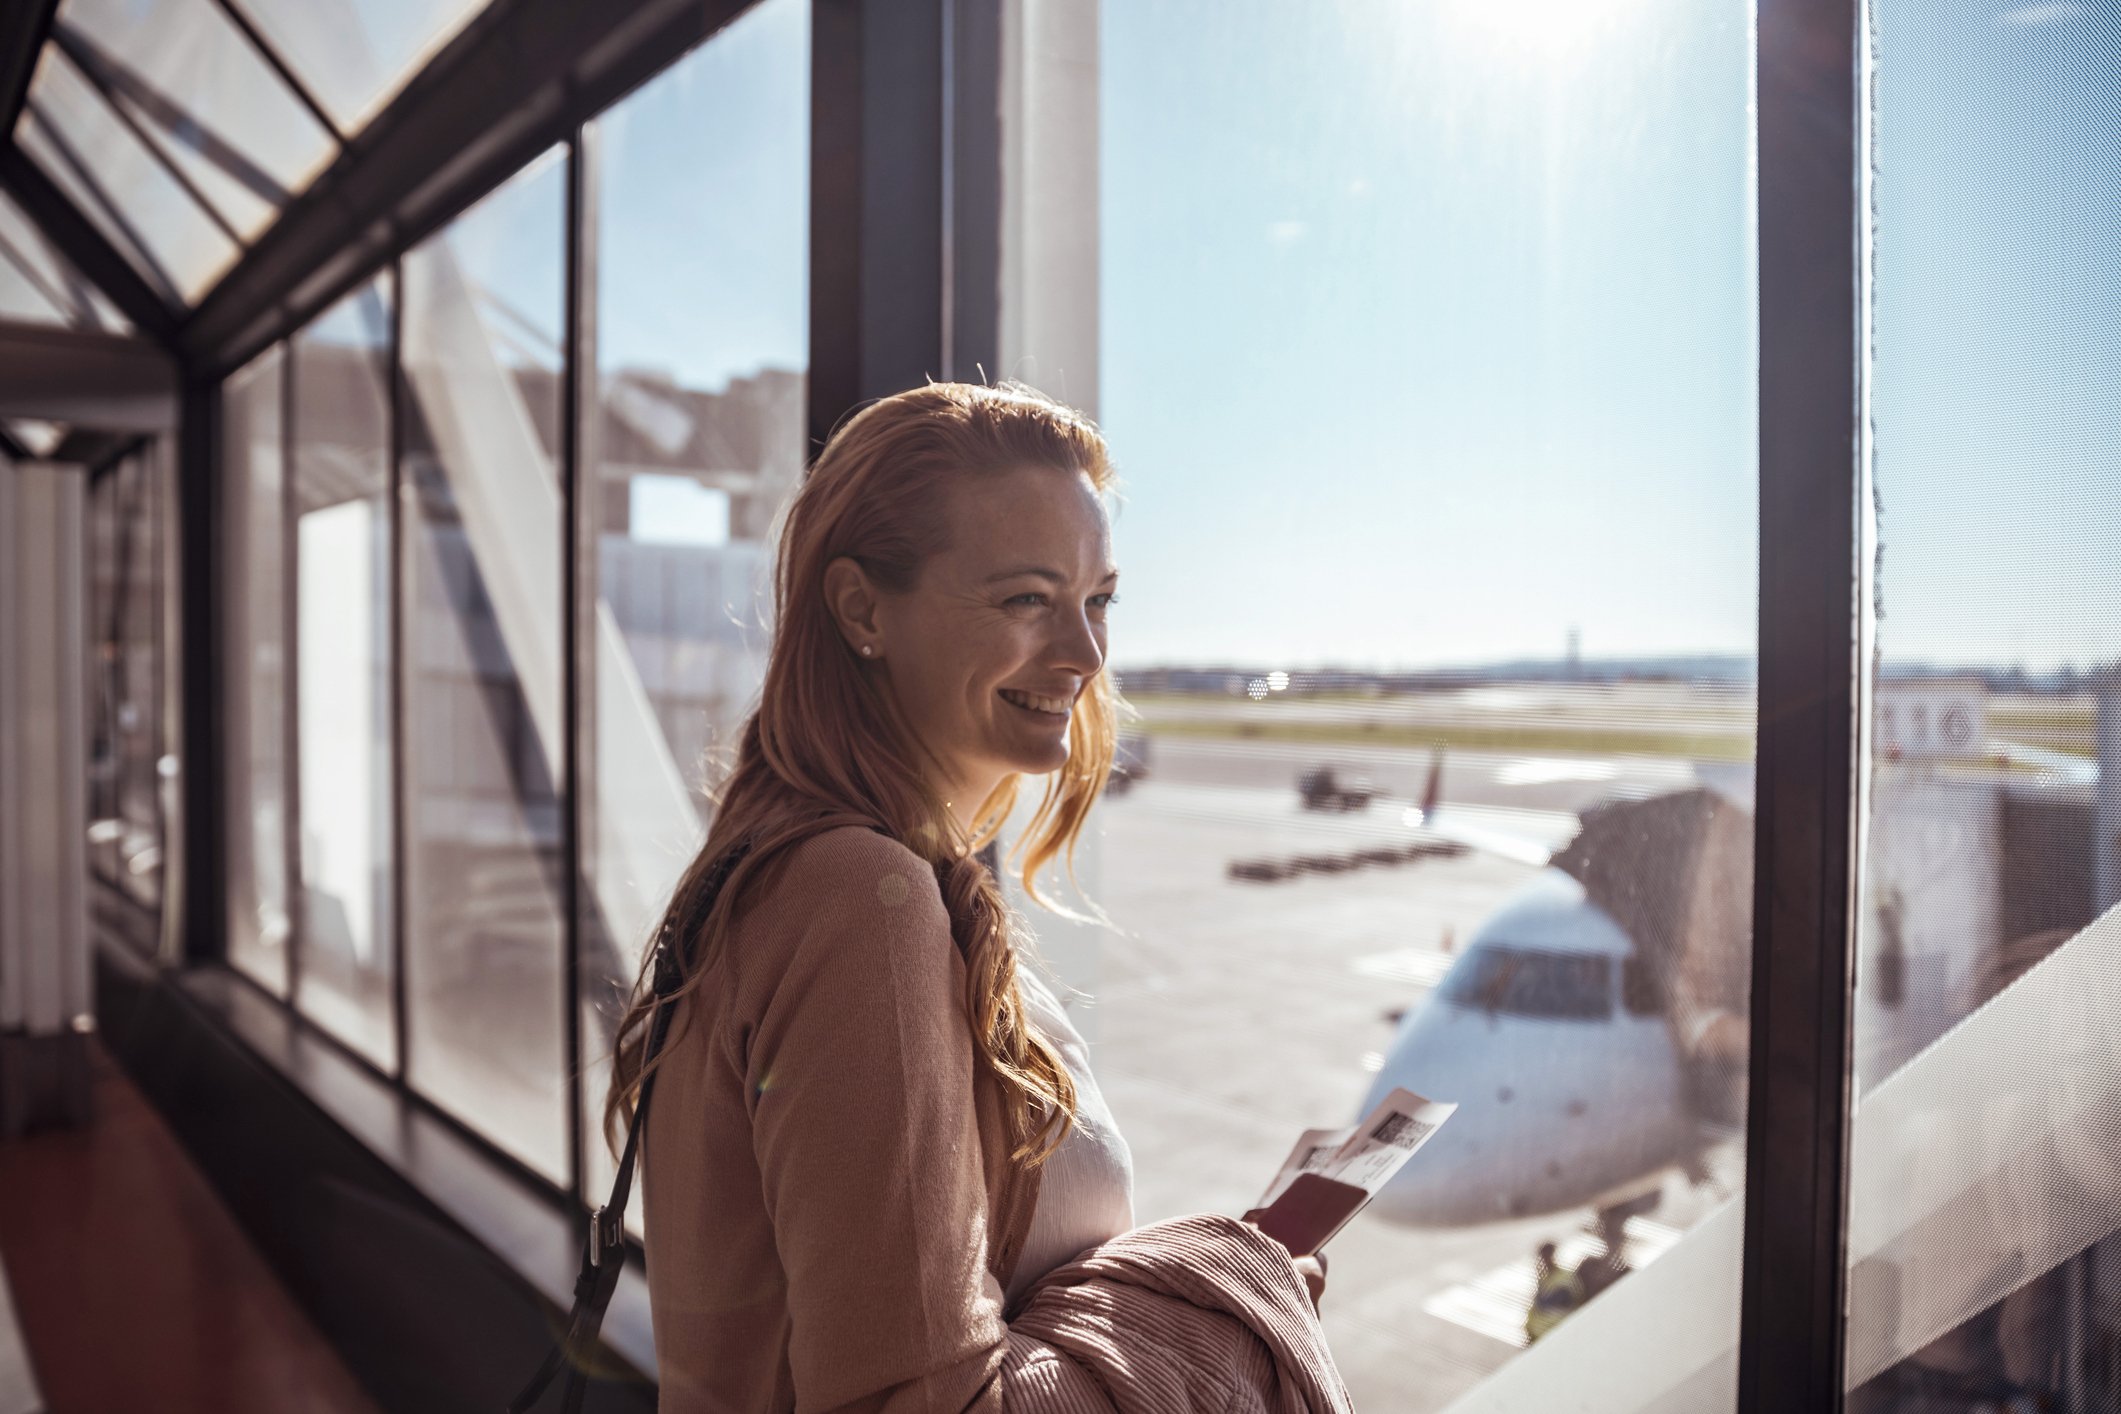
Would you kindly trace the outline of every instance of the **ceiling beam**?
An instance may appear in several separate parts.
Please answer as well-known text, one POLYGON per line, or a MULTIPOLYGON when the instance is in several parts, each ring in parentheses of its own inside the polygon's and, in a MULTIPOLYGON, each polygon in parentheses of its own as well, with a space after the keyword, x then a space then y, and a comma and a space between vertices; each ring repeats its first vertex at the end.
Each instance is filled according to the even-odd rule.
POLYGON ((187 364, 210 376, 228 372, 323 309, 412 242, 433 231, 541 152, 742 12, 745 0, 611 0, 592 6, 573 0, 498 0, 430 63, 279 218, 205 298, 179 333, 187 364))
POLYGON ((0 8, 0 135, 11 134, 23 106, 39 55, 50 33, 61 0, 34 0, 0 8))

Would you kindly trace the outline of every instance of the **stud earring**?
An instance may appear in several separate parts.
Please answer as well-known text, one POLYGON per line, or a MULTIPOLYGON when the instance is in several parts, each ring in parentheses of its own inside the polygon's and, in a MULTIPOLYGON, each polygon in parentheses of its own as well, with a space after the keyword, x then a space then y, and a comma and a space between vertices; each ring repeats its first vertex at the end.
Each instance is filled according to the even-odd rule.
POLYGON ((864 644, 861 648, 862 655, 866 657, 873 655, 873 645, 864 644))

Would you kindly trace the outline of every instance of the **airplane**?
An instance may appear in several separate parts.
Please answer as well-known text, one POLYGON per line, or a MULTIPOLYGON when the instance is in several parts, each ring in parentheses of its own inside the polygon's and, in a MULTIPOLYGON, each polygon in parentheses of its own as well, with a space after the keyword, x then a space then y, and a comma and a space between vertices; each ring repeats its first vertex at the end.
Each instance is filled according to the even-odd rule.
MULTIPOLYGON (((1609 1221, 1653 1210, 1675 1169, 1698 1185, 1711 1182, 1711 1156, 1738 1141, 1743 1128, 1751 948, 1752 771, 1749 763, 1695 763, 1693 785, 1650 795, 1608 798, 1583 811, 1574 837, 1560 847, 1476 820, 1441 802, 1441 752, 1405 825, 1541 869, 1479 926, 1433 990, 1401 1016, 1358 1114, 1398 1085, 1461 1106, 1451 1121, 1370 1205, 1385 1220, 1416 1226, 1468 1225, 1591 1208, 1609 1221)), ((2047 825, 2061 838, 2089 838, 2098 763, 1991 738, 1971 761, 1883 761, 1874 780, 1867 842, 1868 926, 1858 929, 1858 1088, 1882 1082, 1977 1005, 1981 981, 1999 962, 2054 935, 2011 939, 1998 931, 2016 876, 2006 866, 2005 818, 2029 817, 2027 805, 1999 809, 2006 797, 2062 812, 2047 825)), ((2040 908, 2084 922, 2096 912, 2090 898, 2065 900, 2049 880, 2040 908)))
MULTIPOLYGON (((1456 842, 1543 867, 1478 927, 1431 994, 1404 1014, 1363 1103, 1367 1107, 1399 1085, 1460 1104, 1452 1122, 1373 1201, 1371 1210, 1389 1221, 1418 1226, 1470 1225, 1586 1208, 1621 1218, 1653 1207, 1670 1170, 1706 1180, 1706 1154, 1735 1120, 1728 1103, 1705 1103, 1729 1092, 1729 1059, 1744 1060, 1743 1034, 1719 1008, 1685 1004, 1668 937, 1661 958, 1639 942, 1578 874, 1606 887, 1588 841, 1703 830, 1723 847, 1696 849, 1709 863, 1683 873, 1729 875, 1742 858, 1746 889, 1718 879, 1726 899, 1680 903, 1691 921, 1738 930, 1717 949, 1741 957, 1748 918, 1727 906, 1731 897, 1749 894, 1750 805, 1735 778, 1709 771, 1715 786, 1595 805, 1564 849, 1460 818, 1438 803, 1442 761, 1438 753, 1420 803, 1406 811, 1406 824, 1456 842), (1651 815, 1665 817, 1663 830, 1641 830, 1651 815)), ((1630 919, 1641 932, 1658 932, 1655 920, 1630 919)))

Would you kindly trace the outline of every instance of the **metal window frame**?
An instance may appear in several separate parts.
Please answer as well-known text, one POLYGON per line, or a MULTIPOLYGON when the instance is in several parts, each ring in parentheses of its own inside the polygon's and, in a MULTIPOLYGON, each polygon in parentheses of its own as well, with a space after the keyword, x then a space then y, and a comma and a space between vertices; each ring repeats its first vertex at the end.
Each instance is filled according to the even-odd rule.
POLYGON ((597 538, 584 469, 597 467, 595 418, 583 410, 597 406, 597 298, 600 140, 593 122, 578 126, 568 140, 565 211, 564 295, 560 438, 563 741, 561 780, 563 955, 561 959, 568 1193, 573 1214, 585 1220, 596 1199, 589 1194, 582 985, 586 911, 594 906, 583 822, 595 799, 593 783, 584 779, 595 752, 583 748, 593 738, 595 665, 594 595, 583 595, 584 567, 593 564, 597 538))
POLYGON ((1859 556, 1861 473, 1859 121, 1862 0, 1764 0, 1756 34, 1759 201, 1759 666, 1754 928, 1738 1404, 1741 1414, 1842 1409, 1852 992, 1861 708, 1866 697, 1859 556))

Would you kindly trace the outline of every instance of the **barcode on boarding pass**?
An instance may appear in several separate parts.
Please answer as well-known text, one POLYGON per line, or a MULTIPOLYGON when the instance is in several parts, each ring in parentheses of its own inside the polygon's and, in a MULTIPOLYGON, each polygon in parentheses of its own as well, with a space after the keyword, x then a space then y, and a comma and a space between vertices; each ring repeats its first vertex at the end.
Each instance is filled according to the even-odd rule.
POLYGON ((1386 1116, 1371 1134, 1371 1140, 1379 1144, 1411 1150, 1417 1148, 1435 1126, 1403 1113, 1394 1113, 1386 1116))

